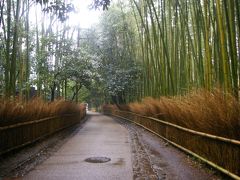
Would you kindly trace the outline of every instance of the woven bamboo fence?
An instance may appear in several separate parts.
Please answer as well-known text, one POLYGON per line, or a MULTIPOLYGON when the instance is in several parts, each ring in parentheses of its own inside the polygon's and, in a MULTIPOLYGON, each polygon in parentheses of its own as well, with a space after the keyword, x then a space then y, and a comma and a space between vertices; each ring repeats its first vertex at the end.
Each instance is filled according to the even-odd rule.
POLYGON ((66 114, 59 116, 49 117, 47 118, 31 121, 24 122, 11 125, 5 126, 0 127, 0 155, 18 148, 25 146, 45 137, 50 135, 58 131, 71 126, 78 123, 85 117, 86 113, 86 112, 82 113, 66 114))
POLYGON ((225 174, 235 179, 240 179, 240 141, 225 138, 216 136, 210 134, 199 132, 176 125, 171 123, 154 118, 144 116, 130 112, 126 111, 122 111, 109 109, 105 109, 104 112, 105 114, 112 115, 125 119, 134 123, 144 128, 162 138, 167 141, 171 144, 180 149, 190 154, 206 163, 225 174))

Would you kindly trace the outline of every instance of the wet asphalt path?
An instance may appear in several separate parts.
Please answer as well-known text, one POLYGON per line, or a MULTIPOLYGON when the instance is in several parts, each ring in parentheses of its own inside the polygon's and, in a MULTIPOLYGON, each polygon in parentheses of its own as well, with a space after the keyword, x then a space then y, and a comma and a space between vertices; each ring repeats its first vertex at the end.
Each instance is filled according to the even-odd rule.
MULTIPOLYGON (((193 159, 186 154, 173 147, 158 137, 140 127, 121 119, 90 112, 87 116, 87 121, 79 126, 62 132, 51 140, 56 142, 56 145, 49 145, 48 139, 41 143, 47 148, 40 150, 36 147, 40 151, 34 157, 14 170, 6 173, 5 177, 17 177, 17 179, 38 180, 118 180, 158 180, 162 179, 171 180, 219 180, 227 178, 221 176, 215 171, 208 168, 193 159), (106 157, 112 159, 108 162, 102 163, 94 163, 86 162, 85 160, 92 157, 106 157)), ((18 158, 14 158, 5 162, 3 170, 12 165, 18 158)), ((26 153, 24 149, 24 153, 19 153, 20 159, 26 158, 26 153)), ((27 154, 32 152, 30 148, 27 154)), ((1 171, 1 163, 0 170, 1 171)))
POLYGON ((89 113, 89 118, 81 130, 79 131, 72 137, 56 152, 54 154, 41 164, 36 166, 33 170, 23 177, 23 179, 45 180, 49 179, 53 180, 66 179, 94 179, 103 180, 114 179, 125 180, 133 178, 132 168, 130 139, 128 130, 115 121, 110 117, 95 113, 89 113), (90 157, 107 157, 111 159, 111 161, 103 163, 91 163, 84 160, 90 157))

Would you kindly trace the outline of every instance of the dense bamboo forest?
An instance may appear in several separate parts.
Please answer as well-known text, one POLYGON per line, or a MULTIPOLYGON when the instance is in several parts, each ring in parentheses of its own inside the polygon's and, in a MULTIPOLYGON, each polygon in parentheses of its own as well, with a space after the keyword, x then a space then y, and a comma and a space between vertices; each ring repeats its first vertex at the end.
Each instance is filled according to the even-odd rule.
POLYGON ((126 103, 149 96, 153 97, 183 95, 201 87, 210 91, 216 88, 220 89, 225 93, 230 93, 238 99, 239 93, 239 74, 240 42, 239 38, 240 28, 240 17, 239 10, 240 6, 237 0, 231 1, 214 0, 208 1, 203 0, 193 1, 171 0, 167 1, 161 0, 136 0, 112 2, 109 8, 110 1, 95 1, 94 7, 102 6, 106 10, 102 13, 100 23, 88 29, 83 29, 71 25, 69 16, 74 10, 73 4, 59 1, 56 5, 52 2, 21 0, 16 1, 8 0, 1 1, 1 19, 0 23, 1 29, 0 79, 1 87, 1 97, 16 97, 27 100, 32 94, 51 100, 60 97, 71 100, 94 101, 97 106, 105 102, 126 103))
MULTIPOLYGON (((229 93, 238 99, 239 97, 239 70, 240 46, 239 37, 240 29, 239 8, 240 4, 236 1, 227 2, 219 0, 206 1, 202 0, 194 1, 179 1, 171 0, 167 1, 159 0, 139 0, 141 1, 132 0, 127 3, 120 2, 112 6, 109 10, 102 15, 105 20, 111 18, 106 22, 112 26, 107 28, 113 33, 117 32, 116 39, 119 45, 114 50, 114 54, 109 55, 112 60, 115 54, 121 56, 120 62, 126 61, 131 67, 131 62, 128 60, 133 60, 139 74, 134 82, 137 82, 132 91, 129 91, 127 87, 121 92, 115 93, 121 100, 121 94, 125 95, 124 103, 134 100, 139 100, 147 96, 158 98, 162 96, 169 96, 184 95, 196 89, 205 89, 209 91, 220 88, 223 93, 229 93), (123 14, 116 17, 117 13, 123 14), (119 48, 120 53, 116 52, 119 48), (126 53, 121 55, 122 51, 126 53), (127 57, 123 56, 128 53, 127 57)), ((123 80, 121 85, 128 82, 123 80)), ((122 79, 122 74, 117 77, 122 79)))
POLYGON ((193 1, 177 1, 173 0, 165 1, 161 0, 155 1, 152 0, 140 1, 131 0, 131 5, 137 25, 141 50, 137 54, 141 57, 144 67, 142 92, 141 97, 148 96, 158 97, 161 95, 178 95, 185 94, 195 88, 203 88, 209 90, 216 88, 220 88, 225 92, 231 92, 237 99, 239 95, 239 40, 240 26, 239 11, 240 3, 237 1, 227 1, 215 0, 207 1, 203 0, 193 1))

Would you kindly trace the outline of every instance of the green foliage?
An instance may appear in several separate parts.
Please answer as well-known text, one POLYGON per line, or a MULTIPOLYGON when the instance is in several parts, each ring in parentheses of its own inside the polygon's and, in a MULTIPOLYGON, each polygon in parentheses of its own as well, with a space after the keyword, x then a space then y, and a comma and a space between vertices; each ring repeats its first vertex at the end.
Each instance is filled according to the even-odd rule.
POLYGON ((90 57, 84 49, 75 49, 77 50, 73 51, 71 55, 70 54, 66 60, 65 65, 62 71, 62 75, 65 75, 70 79, 74 81, 76 81, 87 87, 89 88, 90 84, 91 77, 92 73, 91 71, 92 69, 92 65, 90 61, 90 57))
POLYGON ((131 19, 127 19, 124 17, 128 14, 121 10, 121 8, 114 6, 108 11, 103 14, 100 26, 101 30, 100 42, 99 46, 101 53, 102 51, 101 62, 99 68, 99 72, 103 80, 104 87, 108 94, 112 99, 116 103, 124 103, 130 100, 129 96, 132 96, 131 92, 136 91, 137 85, 139 83, 140 71, 140 67, 135 59, 135 49, 131 48, 135 46, 135 41, 134 28, 131 23, 131 19))
POLYGON ((94 0, 93 4, 92 5, 93 8, 97 9, 101 7, 102 7, 103 10, 107 10, 110 5, 111 0, 94 0))
MULTIPOLYGON (((5 96, 14 96, 17 88, 20 92, 20 96, 26 94, 24 98, 28 100, 28 92, 31 86, 37 87, 38 95, 52 100, 61 96, 78 101, 81 91, 85 92, 87 101, 94 102, 97 107, 101 102, 127 103, 147 96, 158 97, 164 95, 182 95, 194 88, 202 87, 211 90, 218 85, 226 92, 230 92, 238 98, 239 80, 239 46, 240 42, 238 37, 240 32, 239 5, 236 0, 227 2, 219 0, 209 1, 182 1, 146 0, 133 0, 112 4, 108 11, 104 11, 98 26, 89 30, 85 30, 68 26, 67 14, 75 8, 62 1, 53 0, 49 1, 41 0, 36 0, 32 8, 28 0, 24 1, 20 6, 20 1, 6 0, 0 2, 0 10, 1 14, 0 21, 2 29, 0 33, 0 75, 1 93, 5 90, 5 96), (35 27, 29 24, 29 13, 30 9, 40 5, 49 13, 35 14, 36 23, 35 27)), ((110 4, 110 0, 94 0, 93 7, 102 7, 106 9, 110 4)))
POLYGON ((84 86, 83 86, 80 91, 79 94, 79 101, 82 102, 88 102, 89 98, 90 100, 90 95, 91 95, 89 91, 89 89, 88 89, 84 86))
MULTIPOLYGON (((45 12, 50 13, 50 12, 55 14, 60 21, 62 22, 66 21, 69 17, 68 14, 71 12, 75 11, 74 5, 70 3, 66 4, 65 2, 62 2, 58 0, 56 0, 52 1, 48 2, 48 3, 47 7, 43 8, 44 13, 45 12)), ((39 1, 41 5, 42 3, 46 4, 46 0, 44 3, 44 1, 39 1)))

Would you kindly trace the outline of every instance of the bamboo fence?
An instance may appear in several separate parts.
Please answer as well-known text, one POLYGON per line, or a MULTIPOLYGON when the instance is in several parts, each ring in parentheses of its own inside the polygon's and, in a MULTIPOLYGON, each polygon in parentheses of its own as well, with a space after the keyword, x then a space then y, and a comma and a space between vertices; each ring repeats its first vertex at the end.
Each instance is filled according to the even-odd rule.
POLYGON ((113 110, 109 109, 105 109, 104 112, 106 114, 111 115, 125 119, 134 123, 142 127, 158 136, 162 138, 174 146, 195 157, 206 163, 214 168, 231 177, 231 178, 240 180, 240 141, 225 138, 205 133, 192 130, 164 121, 155 118, 143 116, 141 115, 126 111, 113 110))
POLYGON ((82 113, 66 114, 64 115, 45 118, 38 120, 31 121, 5 126, 0 127, 0 155, 27 145, 37 141, 38 140, 50 135, 58 131, 71 126, 78 123, 85 117, 86 113, 82 113))

